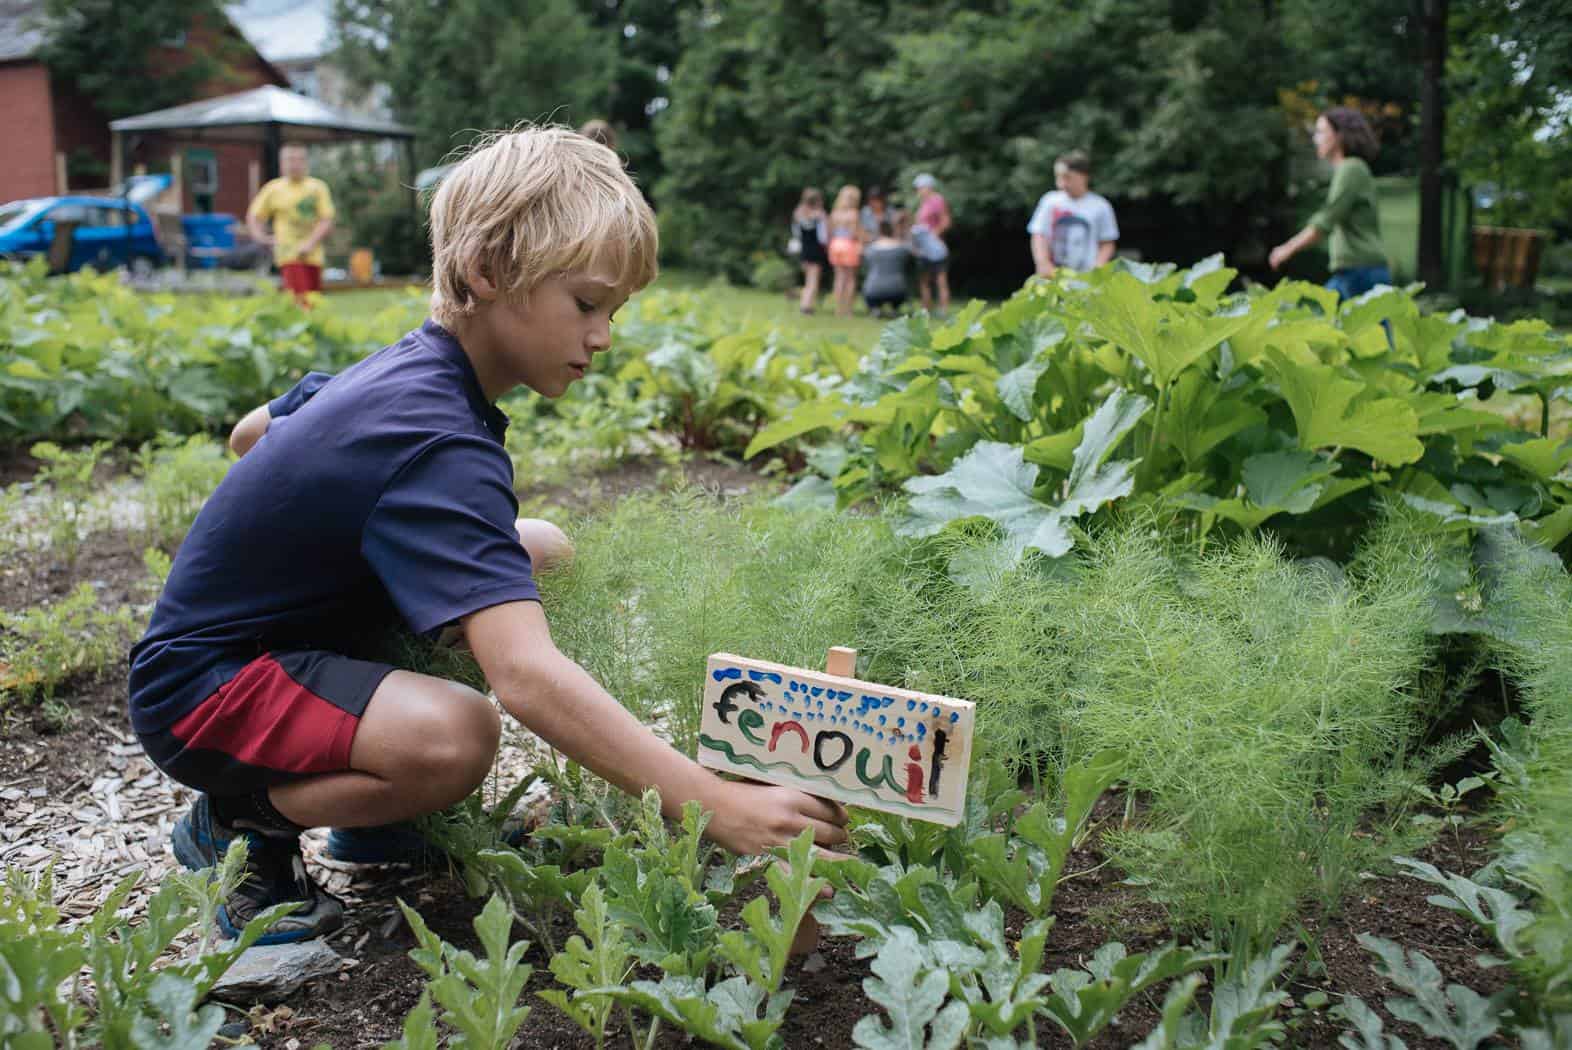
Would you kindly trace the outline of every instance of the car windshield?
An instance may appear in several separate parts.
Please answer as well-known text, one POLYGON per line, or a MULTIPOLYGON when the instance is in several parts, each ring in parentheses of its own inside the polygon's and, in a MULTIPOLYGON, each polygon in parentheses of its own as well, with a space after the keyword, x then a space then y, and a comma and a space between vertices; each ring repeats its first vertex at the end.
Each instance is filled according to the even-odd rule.
POLYGON ((40 207, 39 201, 25 200, 0 205, 0 232, 7 232, 13 228, 19 226, 34 214, 40 207))

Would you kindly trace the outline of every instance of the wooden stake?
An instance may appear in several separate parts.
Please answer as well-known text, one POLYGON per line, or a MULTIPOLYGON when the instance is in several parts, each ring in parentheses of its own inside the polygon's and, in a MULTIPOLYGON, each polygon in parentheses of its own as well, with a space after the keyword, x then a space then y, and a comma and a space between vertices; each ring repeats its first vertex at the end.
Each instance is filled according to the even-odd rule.
POLYGON ((855 676, 855 666, 858 653, 856 649, 837 646, 828 649, 825 665, 826 673, 834 676, 850 678, 855 676))

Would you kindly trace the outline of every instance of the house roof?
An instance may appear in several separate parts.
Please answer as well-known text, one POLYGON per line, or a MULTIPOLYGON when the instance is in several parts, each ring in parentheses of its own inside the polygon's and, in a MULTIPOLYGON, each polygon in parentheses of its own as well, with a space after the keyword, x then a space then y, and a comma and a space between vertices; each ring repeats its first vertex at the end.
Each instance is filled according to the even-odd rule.
POLYGON ((357 116, 333 108, 317 100, 269 85, 235 93, 112 121, 109 125, 114 132, 143 132, 166 133, 182 139, 260 142, 265 140, 270 126, 277 128, 290 140, 320 142, 360 138, 413 138, 413 130, 393 122, 357 116))
POLYGON ((0 0, 0 62, 16 61, 31 58, 42 47, 46 36, 43 26, 43 3, 38 0, 0 0))
POLYGON ((258 52, 270 62, 282 64, 303 63, 320 59, 332 50, 332 0, 237 0, 225 5, 225 12, 258 52))

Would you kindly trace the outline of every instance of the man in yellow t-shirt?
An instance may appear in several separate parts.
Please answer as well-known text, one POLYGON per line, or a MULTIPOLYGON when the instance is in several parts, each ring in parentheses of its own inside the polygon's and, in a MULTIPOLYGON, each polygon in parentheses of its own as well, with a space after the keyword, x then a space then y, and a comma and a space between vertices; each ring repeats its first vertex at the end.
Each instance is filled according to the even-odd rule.
POLYGON ((321 291, 321 275, 324 258, 320 244, 332 228, 335 213, 330 191, 323 181, 309 176, 309 164, 305 146, 290 143, 281 149, 278 159, 282 175, 263 186, 247 211, 247 228, 258 243, 273 246, 275 263, 279 266, 283 284, 304 306, 307 293, 321 291), (268 222, 273 225, 270 234, 263 224, 268 222))

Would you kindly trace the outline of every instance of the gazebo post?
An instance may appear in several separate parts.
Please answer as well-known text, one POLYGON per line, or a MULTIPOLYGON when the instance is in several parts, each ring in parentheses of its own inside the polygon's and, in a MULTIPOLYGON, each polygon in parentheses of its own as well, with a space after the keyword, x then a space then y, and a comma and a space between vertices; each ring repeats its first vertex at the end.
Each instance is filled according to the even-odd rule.
POLYGON ((413 137, 404 140, 404 153, 409 175, 409 196, 411 212, 418 228, 419 222, 419 191, 416 185, 416 177, 418 173, 416 166, 416 157, 413 137))
POLYGON ((270 122, 264 125, 263 144, 264 155, 262 160, 263 170, 263 184, 280 176, 279 161, 279 154, 282 147, 282 137, 280 125, 276 122, 270 122))

